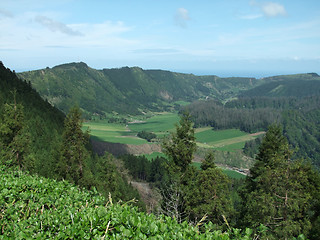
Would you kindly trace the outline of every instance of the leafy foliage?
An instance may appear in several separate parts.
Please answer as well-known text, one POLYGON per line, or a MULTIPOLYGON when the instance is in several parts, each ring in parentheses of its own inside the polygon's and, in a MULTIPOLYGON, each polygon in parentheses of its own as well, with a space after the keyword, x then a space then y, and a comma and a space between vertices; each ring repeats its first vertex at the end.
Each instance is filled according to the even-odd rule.
POLYGON ((249 229, 242 232, 237 229, 232 229, 227 232, 216 231, 212 231, 212 224, 203 225, 202 233, 195 227, 190 226, 186 221, 179 225, 176 220, 169 217, 149 215, 139 212, 128 203, 113 203, 110 197, 108 201, 103 197, 95 192, 91 192, 79 189, 79 188, 64 181, 60 182, 39 177, 27 175, 19 171, 11 171, 0 165, 0 176, 2 184, 0 186, 0 212, 1 238, 18 239, 51 239, 53 238, 62 239, 138 239, 222 239, 226 240, 233 239, 247 239, 254 237, 253 232, 249 229))

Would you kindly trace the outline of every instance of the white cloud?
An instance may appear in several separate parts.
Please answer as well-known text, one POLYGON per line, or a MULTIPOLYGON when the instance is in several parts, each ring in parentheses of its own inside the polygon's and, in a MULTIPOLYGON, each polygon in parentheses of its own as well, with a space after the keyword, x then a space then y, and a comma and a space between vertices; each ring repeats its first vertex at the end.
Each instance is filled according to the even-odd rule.
POLYGON ((284 16, 288 13, 287 12, 284 6, 278 3, 274 2, 258 2, 254 0, 250 1, 250 3, 251 6, 255 6, 259 8, 262 12, 264 16, 269 17, 273 17, 284 16))
POLYGON ((124 49, 137 43, 137 41, 131 39, 123 36, 123 34, 132 30, 132 27, 129 27, 122 22, 113 22, 109 21, 97 23, 66 24, 60 21, 54 20, 54 17, 48 17, 48 14, 43 14, 35 12, 26 12, 26 13, 14 16, 15 17, 1 19, 0 24, 0 29, 7 34, 0 34, 0 43, 1 49, 15 49, 23 51, 30 50, 44 51, 44 49, 58 46, 61 48, 74 48, 78 47, 83 48, 96 48, 100 47, 112 50, 120 47, 124 49))
POLYGON ((266 2, 261 5, 261 8, 265 16, 270 17, 285 16, 287 13, 283 5, 282 5, 278 3, 270 2, 266 2))
POLYGON ((187 26, 187 22, 191 19, 189 15, 189 11, 187 9, 183 8, 178 8, 175 17, 175 21, 176 25, 177 25, 184 28, 187 26))
POLYGON ((59 32, 72 36, 79 36, 83 35, 81 32, 73 30, 72 28, 63 23, 56 21, 53 20, 45 16, 43 16, 39 15, 35 17, 35 21, 39 23, 49 29, 50 31, 55 32, 59 32))

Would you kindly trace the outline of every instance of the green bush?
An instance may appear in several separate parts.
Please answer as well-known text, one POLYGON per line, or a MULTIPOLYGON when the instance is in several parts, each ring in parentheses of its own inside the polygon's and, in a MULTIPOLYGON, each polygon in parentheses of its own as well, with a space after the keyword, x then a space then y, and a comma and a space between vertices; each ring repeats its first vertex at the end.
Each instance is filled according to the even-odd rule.
POLYGON ((203 225, 201 233, 197 227, 190 226, 186 221, 178 225, 176 220, 162 215, 158 217, 152 214, 149 215, 139 211, 128 203, 112 203, 111 197, 107 200, 95 191, 82 190, 75 186, 65 181, 57 181, 35 176, 30 176, 17 170, 12 171, 0 166, 0 214, 0 223, 1 227, 0 239, 103 239, 107 238, 114 239, 224 239, 253 239, 253 231, 247 229, 243 232, 236 229, 231 229, 227 232, 216 231, 212 231, 213 227, 211 223, 203 225))

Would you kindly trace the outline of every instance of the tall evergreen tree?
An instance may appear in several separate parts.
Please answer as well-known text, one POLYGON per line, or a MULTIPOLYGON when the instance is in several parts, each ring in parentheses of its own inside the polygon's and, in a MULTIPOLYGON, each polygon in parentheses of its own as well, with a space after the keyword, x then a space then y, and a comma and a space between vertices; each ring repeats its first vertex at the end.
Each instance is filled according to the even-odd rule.
POLYGON ((29 142, 29 138, 28 134, 25 130, 23 107, 21 104, 16 104, 15 93, 14 94, 14 104, 5 104, 3 108, 2 120, 0 124, 0 140, 1 154, 3 157, 6 164, 10 166, 17 165, 20 169, 22 168, 30 170, 33 168, 32 163, 27 161, 27 154, 29 142))
POLYGON ((191 115, 185 111, 181 117, 180 122, 179 120, 179 125, 176 125, 176 131, 171 134, 170 138, 163 142, 162 146, 164 150, 164 153, 168 156, 171 161, 171 166, 178 172, 184 172, 192 161, 194 153, 196 149, 196 140, 194 134, 193 124, 191 120, 191 115))
POLYGON ((233 211, 232 202, 230 196, 230 188, 231 182, 229 178, 224 174, 220 168, 217 168, 214 162, 214 157, 213 153, 209 153, 204 160, 201 165, 202 170, 197 172, 197 174, 193 176, 193 178, 189 180, 189 184, 186 186, 185 195, 185 199, 186 211, 188 214, 191 221, 199 221, 203 216, 207 216, 207 220, 209 220, 215 224, 220 226, 224 224, 224 217, 228 219, 232 215, 233 211))
POLYGON ((242 220, 245 226, 257 227, 262 223, 270 229, 270 239, 286 239, 303 234, 307 235, 311 229, 310 214, 313 198, 312 194, 316 192, 314 184, 310 180, 308 176, 311 172, 299 161, 291 161, 292 150, 290 151, 288 143, 279 126, 272 125, 269 129, 261 145, 257 156, 255 165, 250 170, 251 174, 247 179, 245 190, 241 194, 243 202, 242 220))
POLYGON ((167 186, 161 190, 163 199, 162 204, 162 209, 163 213, 175 218, 179 221, 185 220, 188 217, 185 215, 184 196, 185 186, 189 184, 189 181, 193 176, 195 172, 193 168, 190 167, 196 147, 193 125, 190 114, 186 112, 181 116, 179 123, 176 126, 176 131, 172 133, 170 137, 164 141, 162 146, 165 154, 168 156, 168 170, 170 175, 167 186))
POLYGON ((61 156, 59 161, 58 166, 59 175, 63 178, 75 183, 78 184, 79 180, 83 178, 86 166, 86 160, 90 155, 85 147, 88 141, 88 137, 81 129, 82 125, 82 121, 80 109, 77 106, 71 109, 64 122, 64 131, 62 137, 61 156))

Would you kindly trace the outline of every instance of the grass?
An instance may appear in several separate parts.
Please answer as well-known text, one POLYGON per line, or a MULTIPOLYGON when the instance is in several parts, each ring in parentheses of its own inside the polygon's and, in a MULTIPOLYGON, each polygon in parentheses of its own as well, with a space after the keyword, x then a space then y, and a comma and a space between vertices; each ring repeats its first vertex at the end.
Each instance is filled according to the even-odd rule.
POLYGON ((190 104, 190 102, 182 101, 177 101, 173 103, 180 105, 181 106, 186 106, 190 104))
POLYGON ((221 130, 215 131, 210 128, 205 128, 197 130, 195 135, 197 139, 198 145, 199 147, 208 148, 213 148, 217 150, 224 151, 233 151, 238 150, 243 148, 245 144, 245 142, 256 138, 258 136, 254 136, 236 129, 221 130))
MULTIPOLYGON (((179 117, 177 113, 161 113, 148 118, 144 118, 131 119, 131 122, 127 126, 123 124, 108 123, 107 121, 95 121, 84 123, 83 129, 89 128, 92 136, 98 140, 103 141, 116 143, 140 145, 149 143, 147 141, 136 136, 138 132, 143 131, 152 132, 156 134, 158 138, 162 138, 175 130, 175 124, 179 122, 179 117)), ((245 142, 253 139, 257 137, 241 131, 237 129, 219 130, 215 131, 209 127, 203 128, 195 129, 195 136, 197 140, 197 145, 202 148, 212 148, 216 150, 232 152, 240 150, 244 147, 245 142)))
POLYGON ((126 126, 124 125, 112 123, 108 123, 107 120, 87 122, 83 124, 83 130, 90 129, 90 135, 98 140, 103 141, 116 143, 129 144, 139 145, 149 143, 145 140, 137 137, 137 133, 143 130, 150 132, 154 132, 158 137, 162 137, 166 135, 171 131, 175 130, 175 124, 179 121, 179 117, 177 113, 167 113, 163 114, 154 115, 153 117, 145 119, 144 120, 140 119, 135 123, 131 123, 126 126))
POLYGON ((220 130, 216 131, 215 131, 210 128, 205 128, 205 130, 201 131, 200 129, 195 135, 196 137, 198 142, 210 144, 225 140, 228 140, 232 138, 241 137, 247 135, 247 134, 237 129, 220 130))
POLYGON ((168 134, 168 132, 173 131, 175 128, 175 124, 178 123, 179 119, 180 119, 177 113, 164 113, 166 114, 162 114, 156 115, 150 118, 145 120, 144 122, 139 123, 133 123, 128 125, 129 128, 134 132, 138 132, 143 130, 149 132, 153 132, 158 135, 162 136, 168 134))
POLYGON ((97 140, 102 141, 117 143, 128 144, 132 144, 139 145, 147 143, 147 141, 143 139, 136 137, 134 133, 130 132, 124 125, 109 123, 105 121, 100 121, 98 122, 92 122, 84 123, 83 125, 83 129, 85 130, 89 128, 90 132, 90 135, 97 139, 97 140))

